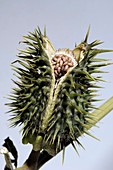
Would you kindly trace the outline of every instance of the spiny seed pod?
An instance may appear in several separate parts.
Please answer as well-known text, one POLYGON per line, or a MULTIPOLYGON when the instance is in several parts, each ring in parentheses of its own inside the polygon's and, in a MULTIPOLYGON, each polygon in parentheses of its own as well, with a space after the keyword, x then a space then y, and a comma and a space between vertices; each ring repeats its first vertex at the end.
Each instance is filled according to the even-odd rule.
POLYGON ((92 118, 91 115, 91 111, 93 108, 93 102, 96 101, 95 96, 95 88, 99 88, 95 84, 96 82, 101 81, 101 76, 93 76, 93 73, 101 73, 100 67, 108 65, 107 60, 103 59, 96 58, 97 54, 106 52, 110 52, 110 50, 105 50, 94 48, 97 44, 98 45, 102 43, 100 41, 96 40, 89 44, 87 42, 89 31, 89 29, 87 33, 84 41, 74 48, 74 50, 67 49, 63 49, 55 50, 49 39, 47 38, 46 33, 42 34, 39 28, 32 33, 29 33, 26 37, 25 35, 23 41, 27 46, 26 50, 21 50, 18 56, 18 59, 13 63, 13 68, 17 75, 19 81, 13 81, 18 86, 13 89, 13 93, 9 99, 13 101, 9 104, 11 108, 9 112, 13 113, 11 119, 12 126, 22 125, 22 139, 23 143, 29 143, 33 144, 35 150, 44 149, 48 150, 49 154, 56 154, 60 150, 65 148, 70 142, 75 149, 74 142, 75 140, 79 145, 80 143, 77 138, 83 133, 87 133, 86 126, 91 123, 92 118), (17 67, 14 63, 18 63, 21 65, 17 67))

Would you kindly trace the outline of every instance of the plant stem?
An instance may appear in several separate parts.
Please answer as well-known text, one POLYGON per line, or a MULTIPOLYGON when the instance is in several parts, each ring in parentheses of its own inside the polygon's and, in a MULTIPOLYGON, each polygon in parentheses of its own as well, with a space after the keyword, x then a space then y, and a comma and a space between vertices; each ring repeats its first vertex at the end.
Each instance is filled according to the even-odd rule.
POLYGON ((94 125, 98 122, 103 118, 110 112, 113 110, 113 96, 109 99, 97 109, 94 111, 93 111, 91 115, 95 118, 96 118, 96 119, 92 121, 92 123, 93 125, 89 125, 87 126, 87 130, 88 130, 94 125))
POLYGON ((9 154, 9 153, 6 147, 2 147, 0 150, 0 153, 3 154, 4 154, 4 156, 6 163, 5 169, 13 170, 13 168, 9 154))

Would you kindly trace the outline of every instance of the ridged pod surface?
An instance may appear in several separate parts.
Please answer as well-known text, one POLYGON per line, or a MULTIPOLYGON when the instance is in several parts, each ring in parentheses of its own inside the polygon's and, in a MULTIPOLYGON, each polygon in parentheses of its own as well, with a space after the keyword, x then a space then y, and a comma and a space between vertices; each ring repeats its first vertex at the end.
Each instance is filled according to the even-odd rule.
POLYGON ((15 81, 13 80, 17 87, 13 88, 13 94, 10 95, 10 100, 13 101, 7 104, 10 105, 10 111, 8 111, 12 113, 11 121, 13 126, 22 125, 22 132, 23 136, 22 139, 23 143, 30 143, 37 146, 35 149, 43 149, 54 148, 54 154, 56 154, 59 150, 64 149, 70 142, 74 147, 74 140, 79 144, 81 143, 76 139, 84 133, 90 134, 86 131, 86 126, 91 123, 92 117, 91 112, 94 107, 92 102, 96 101, 95 96, 96 91, 99 86, 95 85, 95 83, 102 80, 99 74, 95 75, 95 73, 102 73, 100 68, 108 65, 107 60, 98 58, 96 57, 98 53, 110 52, 110 50, 97 49, 95 46, 103 43, 97 40, 96 40, 89 44, 87 42, 89 31, 89 29, 87 33, 84 41, 74 48, 74 50, 64 49, 55 50, 49 39, 47 38, 45 30, 43 35, 39 28, 32 33, 31 32, 26 36, 24 36, 24 40, 22 42, 26 44, 27 48, 24 50, 20 50, 18 58, 13 64, 13 68, 16 73, 18 80, 15 81), (14 64, 18 63, 17 66, 14 64))

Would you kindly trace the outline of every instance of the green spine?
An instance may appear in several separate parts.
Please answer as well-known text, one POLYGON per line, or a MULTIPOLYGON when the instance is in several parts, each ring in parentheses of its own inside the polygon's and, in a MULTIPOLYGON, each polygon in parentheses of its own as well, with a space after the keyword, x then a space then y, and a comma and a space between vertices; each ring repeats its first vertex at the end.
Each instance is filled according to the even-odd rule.
POLYGON ((32 143, 33 145, 38 143, 38 137, 41 136, 43 141, 43 145, 42 148, 46 148, 48 144, 50 147, 54 145, 55 153, 59 151, 60 149, 64 149, 67 144, 71 143, 74 148, 75 148, 73 141, 80 143, 77 138, 83 133, 87 133, 86 128, 87 124, 90 124, 90 119, 92 119, 91 112, 94 107, 92 102, 96 101, 95 96, 96 90, 99 87, 95 85, 95 83, 102 80, 100 75, 95 76, 95 73, 101 73, 100 67, 106 66, 110 64, 106 61, 108 60, 96 58, 97 54, 106 52, 110 52, 113 50, 108 50, 98 49, 94 47, 102 43, 97 40, 89 44, 87 42, 89 31, 89 29, 87 33, 85 39, 82 43, 86 48, 84 52, 84 59, 76 66, 71 69, 68 73, 64 75, 58 83, 57 87, 55 87, 55 79, 54 72, 51 61, 52 56, 55 52, 54 48, 50 41, 46 36, 46 34, 43 35, 38 27, 33 33, 29 33, 29 35, 24 37, 24 43, 28 46, 25 50, 21 50, 18 56, 18 58, 15 62, 20 64, 18 67, 13 64, 13 68, 17 75, 19 81, 13 81, 18 86, 13 89, 13 93, 10 97, 11 103, 9 103, 11 108, 9 112, 13 113, 11 118, 12 126, 22 125, 23 143, 32 143))

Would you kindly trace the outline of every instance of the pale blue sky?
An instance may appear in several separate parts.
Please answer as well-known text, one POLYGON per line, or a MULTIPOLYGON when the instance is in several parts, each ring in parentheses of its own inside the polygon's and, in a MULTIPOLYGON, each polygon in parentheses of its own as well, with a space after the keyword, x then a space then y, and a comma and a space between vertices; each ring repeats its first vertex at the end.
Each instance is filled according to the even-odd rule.
MULTIPOLYGON (((31 147, 30 145, 21 145, 21 136, 19 133, 19 128, 12 129, 8 128, 8 124, 7 120, 9 117, 9 115, 3 114, 9 109, 4 105, 7 101, 7 94, 9 94, 13 85, 11 78, 14 78, 13 73, 11 69, 10 63, 16 59, 17 50, 21 46, 17 43, 22 39, 22 35, 26 35, 29 31, 33 31, 38 25, 42 30, 46 24, 47 30, 47 34, 50 39, 53 43, 56 49, 66 47, 73 48, 75 43, 79 43, 84 37, 86 32, 89 25, 91 25, 91 30, 90 34, 89 41, 90 42, 96 39, 99 39, 105 42, 100 47, 102 48, 113 49, 113 0, 77 0, 59 0, 55 1, 51 0, 7 0, 0 0, 0 121, 0 148, 2 145, 4 140, 8 135, 13 140, 19 152, 19 165, 22 165, 27 156, 30 151, 31 147)), ((81 148, 77 148, 80 154, 80 158, 70 145, 66 151, 64 166, 61 160, 63 154, 58 154, 55 158, 46 164, 41 170, 76 170, 74 169, 81 170, 113 170, 113 159, 112 161, 113 154, 113 111, 108 115, 98 124, 100 128, 93 128, 92 133, 101 140, 101 143, 87 136, 80 138, 81 143, 83 144, 86 150, 85 151, 81 148)), ((108 66, 105 70, 109 71, 109 73, 102 76, 109 82, 101 85, 105 87, 98 93, 102 96, 99 97, 106 100, 113 95, 113 66, 108 66)), ((0 169, 2 170, 4 166, 4 160, 2 155, 0 155, 0 169)), ((107 53, 102 56, 105 58, 113 59, 113 53, 107 55, 107 53)), ((98 106, 103 103, 101 102, 96 105, 98 106)))

